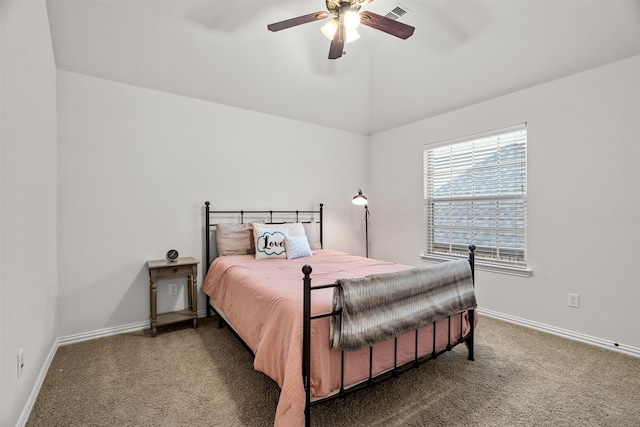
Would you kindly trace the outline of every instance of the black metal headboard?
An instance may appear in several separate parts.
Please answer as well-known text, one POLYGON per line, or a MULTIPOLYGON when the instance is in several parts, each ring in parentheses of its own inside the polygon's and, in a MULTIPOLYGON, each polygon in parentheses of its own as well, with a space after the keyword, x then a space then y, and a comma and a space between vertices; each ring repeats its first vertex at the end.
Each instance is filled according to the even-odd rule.
POLYGON ((323 203, 319 203, 319 209, 315 210, 212 210, 209 201, 205 201, 205 226, 204 230, 205 236, 205 260, 206 258, 204 273, 206 277, 211 260, 211 233, 213 229, 220 221, 215 221, 215 217, 222 217, 226 216, 227 220, 232 216, 239 223, 244 223, 246 217, 255 218, 262 216, 261 221, 268 224, 288 223, 295 222, 310 223, 314 222, 319 223, 319 237, 320 245, 323 246, 323 203))

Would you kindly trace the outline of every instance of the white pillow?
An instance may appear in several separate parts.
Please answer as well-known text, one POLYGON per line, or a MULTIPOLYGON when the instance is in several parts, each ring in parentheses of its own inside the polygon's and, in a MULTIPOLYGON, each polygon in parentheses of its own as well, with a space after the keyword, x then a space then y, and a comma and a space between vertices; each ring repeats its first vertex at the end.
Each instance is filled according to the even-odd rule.
POLYGON ((260 227, 261 224, 254 223, 253 227, 255 246, 255 259, 262 259, 286 258, 285 238, 288 234, 288 230, 284 229, 268 229, 260 227))
POLYGON ((306 236, 285 236, 285 243, 286 255, 288 259, 296 259, 296 258, 312 256, 312 252, 310 248, 306 236))
POLYGON ((319 224, 318 222, 314 222, 310 223, 302 223, 309 246, 312 250, 319 249, 323 249, 320 241, 319 224))
POLYGON ((274 224, 270 224, 258 223, 254 222, 253 224, 258 226, 261 228, 269 230, 287 230, 289 236, 305 236, 305 229, 302 223, 290 223, 274 224))

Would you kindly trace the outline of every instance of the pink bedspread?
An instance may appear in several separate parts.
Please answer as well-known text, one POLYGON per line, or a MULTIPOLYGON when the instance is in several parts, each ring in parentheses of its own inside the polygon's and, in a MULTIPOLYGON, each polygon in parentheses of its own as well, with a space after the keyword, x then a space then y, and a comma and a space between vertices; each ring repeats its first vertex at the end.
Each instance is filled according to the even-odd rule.
MULTIPOLYGON (((281 389, 275 420, 275 426, 304 426, 305 393, 302 380, 303 298, 302 268, 306 263, 312 266, 312 286, 332 283, 339 279, 403 270, 412 266, 381 261, 324 249, 315 251, 313 256, 291 260, 285 259, 256 260, 252 255, 218 257, 212 264, 201 289, 214 300, 229 322, 255 354, 254 368, 275 380, 281 389)), ((340 387, 340 353, 329 350, 329 318, 312 321, 311 360, 311 396, 325 396, 340 387)), ((368 378, 369 353, 368 349, 358 352, 345 353, 345 386, 368 378)), ((373 374, 393 368, 393 339, 374 346, 373 374)), ((312 315, 330 311, 333 290, 329 288, 312 292, 312 315)), ((415 333, 410 333, 398 338, 398 364, 414 358, 415 333)), ((423 354, 432 352, 432 327, 428 326, 419 332, 419 352, 423 354)), ((448 326, 445 322, 437 325, 437 349, 446 346, 448 326)), ((460 336, 459 322, 452 322, 451 335, 452 342, 460 336)), ((463 333, 468 333, 469 325, 465 313, 463 333)))

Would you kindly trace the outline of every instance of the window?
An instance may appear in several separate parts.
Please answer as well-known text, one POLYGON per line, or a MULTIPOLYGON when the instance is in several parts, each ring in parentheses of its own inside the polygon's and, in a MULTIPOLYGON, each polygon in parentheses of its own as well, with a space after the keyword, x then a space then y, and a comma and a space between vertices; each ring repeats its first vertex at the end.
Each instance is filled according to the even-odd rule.
POLYGON ((528 276, 526 256, 527 160, 526 153, 527 133, 525 124, 519 126, 424 147, 425 260, 444 260, 467 255, 470 243, 476 246, 476 262, 478 267, 528 276))

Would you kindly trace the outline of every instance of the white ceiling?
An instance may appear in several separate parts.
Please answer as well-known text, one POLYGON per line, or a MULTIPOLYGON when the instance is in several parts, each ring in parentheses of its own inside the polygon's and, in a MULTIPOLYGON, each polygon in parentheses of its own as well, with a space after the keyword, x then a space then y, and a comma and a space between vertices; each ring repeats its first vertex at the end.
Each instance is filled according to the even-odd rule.
POLYGON ((628 57, 640 54, 640 1, 594 0, 375 0, 363 9, 384 15, 399 3, 411 10, 401 21, 417 28, 412 37, 404 41, 362 25, 359 29, 361 39, 345 46, 347 54, 338 60, 328 60, 329 42, 318 30, 326 21, 313 22, 274 33, 267 30, 267 24, 326 9, 324 0, 200 0, 105 0, 99 1, 47 0, 56 68, 96 77, 369 135, 628 57))

